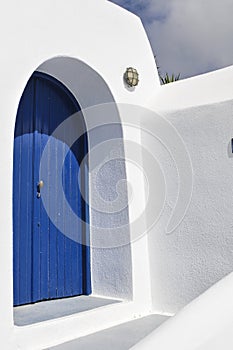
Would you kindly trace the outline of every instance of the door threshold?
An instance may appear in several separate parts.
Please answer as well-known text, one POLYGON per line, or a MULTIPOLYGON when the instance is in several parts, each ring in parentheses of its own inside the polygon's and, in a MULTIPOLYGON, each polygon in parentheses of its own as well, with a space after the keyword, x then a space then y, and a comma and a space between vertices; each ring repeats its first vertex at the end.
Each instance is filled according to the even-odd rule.
POLYGON ((34 324, 55 319, 91 310, 113 304, 121 302, 123 300, 119 300, 92 296, 78 296, 76 297, 44 301, 33 304, 26 305, 14 307, 14 324, 17 326, 25 326, 34 324))

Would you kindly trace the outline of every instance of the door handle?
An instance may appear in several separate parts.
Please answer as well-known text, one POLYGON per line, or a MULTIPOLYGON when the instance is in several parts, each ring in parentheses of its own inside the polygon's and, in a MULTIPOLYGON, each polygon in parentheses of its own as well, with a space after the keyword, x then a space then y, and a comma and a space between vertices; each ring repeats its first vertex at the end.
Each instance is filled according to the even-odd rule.
POLYGON ((44 183, 41 179, 37 184, 37 198, 40 198, 41 196, 41 189, 44 185, 44 183))

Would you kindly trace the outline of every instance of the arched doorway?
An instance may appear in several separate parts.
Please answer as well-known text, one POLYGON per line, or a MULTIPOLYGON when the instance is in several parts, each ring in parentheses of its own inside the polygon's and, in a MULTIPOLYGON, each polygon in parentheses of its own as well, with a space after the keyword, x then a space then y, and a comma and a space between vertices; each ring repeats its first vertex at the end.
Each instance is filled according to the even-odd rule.
MULTIPOLYGON (((56 79, 44 73, 35 72, 31 77, 25 89, 20 102, 16 119, 14 145, 13 208, 13 228, 14 288, 14 306, 45 300, 67 297, 84 294, 90 294, 91 290, 90 275, 90 263, 88 243, 89 236, 88 225, 82 224, 77 228, 77 240, 73 241, 64 235, 65 227, 70 224, 68 218, 64 217, 64 228, 63 233, 52 223, 41 201, 41 193, 45 187, 50 192, 50 183, 44 183, 39 177, 40 160, 44 148, 49 138, 53 149, 47 163, 48 173, 59 163, 59 159, 64 154, 66 146, 64 141, 54 138, 51 143, 52 134, 56 128, 70 116, 80 110, 78 102, 66 87, 56 79)), ((80 163, 87 153, 87 139, 84 120, 80 118, 80 127, 84 133, 69 150, 65 158, 62 174, 62 180, 65 196, 72 209, 85 223, 89 220, 88 207, 81 195, 78 183, 78 177, 81 177, 81 184, 85 189, 84 193, 88 193, 88 184, 87 171, 81 170, 80 163)), ((63 204, 58 199, 57 207, 53 209, 59 216, 63 215, 63 204)), ((48 195, 58 198, 59 194, 51 191, 48 195)))

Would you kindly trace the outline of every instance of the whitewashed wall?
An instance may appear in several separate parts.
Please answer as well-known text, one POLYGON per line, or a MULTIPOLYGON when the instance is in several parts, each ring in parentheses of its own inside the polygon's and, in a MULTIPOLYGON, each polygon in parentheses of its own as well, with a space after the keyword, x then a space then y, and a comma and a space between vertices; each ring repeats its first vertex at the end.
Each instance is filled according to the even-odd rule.
POLYGON ((187 169, 176 169, 177 165, 172 156, 176 147, 176 141, 170 155, 159 140, 153 149, 165 174, 167 192, 165 205, 163 213, 159 221, 149 234, 149 243, 153 304, 154 310, 175 313, 192 300, 233 270, 233 218, 232 214, 233 204, 233 161, 230 144, 233 136, 232 110, 233 106, 233 68, 228 68, 161 87, 159 94, 155 94, 151 101, 151 107, 172 124, 175 128, 183 141, 191 160, 193 176, 193 185, 191 201, 182 222, 173 232, 167 235, 165 230, 175 204, 184 183, 179 178, 179 170, 183 171, 185 176, 190 176, 187 169))
MULTIPOLYGON (((0 13, 1 39, 1 78, 0 89, 2 98, 0 109, 2 123, 0 131, 1 146, 4 151, 0 153, 1 175, 1 204, 0 225, 1 238, 0 253, 0 274, 4 287, 0 289, 1 329, 1 342, 5 349, 13 349, 17 346, 21 349, 39 349, 58 342, 71 339, 123 321, 140 313, 146 313, 149 308, 150 302, 149 262, 147 252, 147 241, 146 236, 139 244, 132 248, 132 255, 133 301, 107 310, 94 311, 89 315, 75 315, 66 319, 59 319, 55 321, 24 327, 15 327, 13 321, 12 226, 12 180, 14 124, 18 105, 21 95, 30 76, 36 69, 49 59, 59 56, 77 58, 93 68, 106 81, 116 101, 139 104, 145 104, 151 91, 159 87, 159 81, 153 56, 147 37, 139 19, 126 11, 104 0, 80 0, 65 2, 60 0, 56 1, 34 1, 24 0, 20 2, 6 2, 0 13), (123 82, 123 75, 127 66, 132 66, 138 69, 140 76, 140 85, 133 91, 127 88, 123 82), (146 293, 141 291, 141 285, 145 286, 146 293), (137 267, 143 265, 143 271, 137 267)), ((144 184, 137 181, 137 185, 142 189, 144 184)), ((128 168, 127 172, 129 180, 132 175, 128 168)), ((129 207, 130 215, 133 211, 129 207)))
MULTIPOLYGON (((231 147, 231 140, 233 136, 232 110, 233 106, 233 66, 221 70, 164 86, 152 96, 149 104, 154 113, 154 120, 150 111, 144 115, 144 127, 148 128, 159 138, 153 137, 153 143, 147 133, 143 133, 143 144, 149 146, 163 171, 166 188, 166 198, 161 216, 148 235, 153 308, 154 312, 177 314, 131 349, 140 350, 157 348, 162 350, 177 349, 194 350, 232 349, 233 344, 232 331, 232 282, 233 260, 233 237, 232 233, 233 223, 232 211, 233 205, 233 157, 231 147), (178 226, 168 232, 167 227, 177 205, 177 200, 187 184, 186 179, 190 177, 190 167, 192 174, 192 182, 191 199, 183 218, 178 226), (166 130, 172 130, 170 140, 166 139, 166 132, 159 133, 161 120, 165 121, 166 130), (191 167, 187 166, 189 162, 179 163, 185 153, 189 154, 191 167), (183 141, 183 150, 178 147, 180 139, 183 141), (177 149, 181 151, 177 158, 177 149)), ((154 205, 165 200, 160 194, 158 183, 158 196, 154 196, 154 205)), ((148 218, 147 223, 152 219, 148 218)))

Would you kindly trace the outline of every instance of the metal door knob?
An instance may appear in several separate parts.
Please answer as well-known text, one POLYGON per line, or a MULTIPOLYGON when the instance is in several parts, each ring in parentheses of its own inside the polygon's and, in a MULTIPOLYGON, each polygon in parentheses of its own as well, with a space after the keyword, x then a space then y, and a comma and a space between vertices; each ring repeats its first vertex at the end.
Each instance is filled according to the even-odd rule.
POLYGON ((37 198, 40 198, 41 196, 41 189, 44 185, 44 183, 41 179, 37 184, 37 198))

